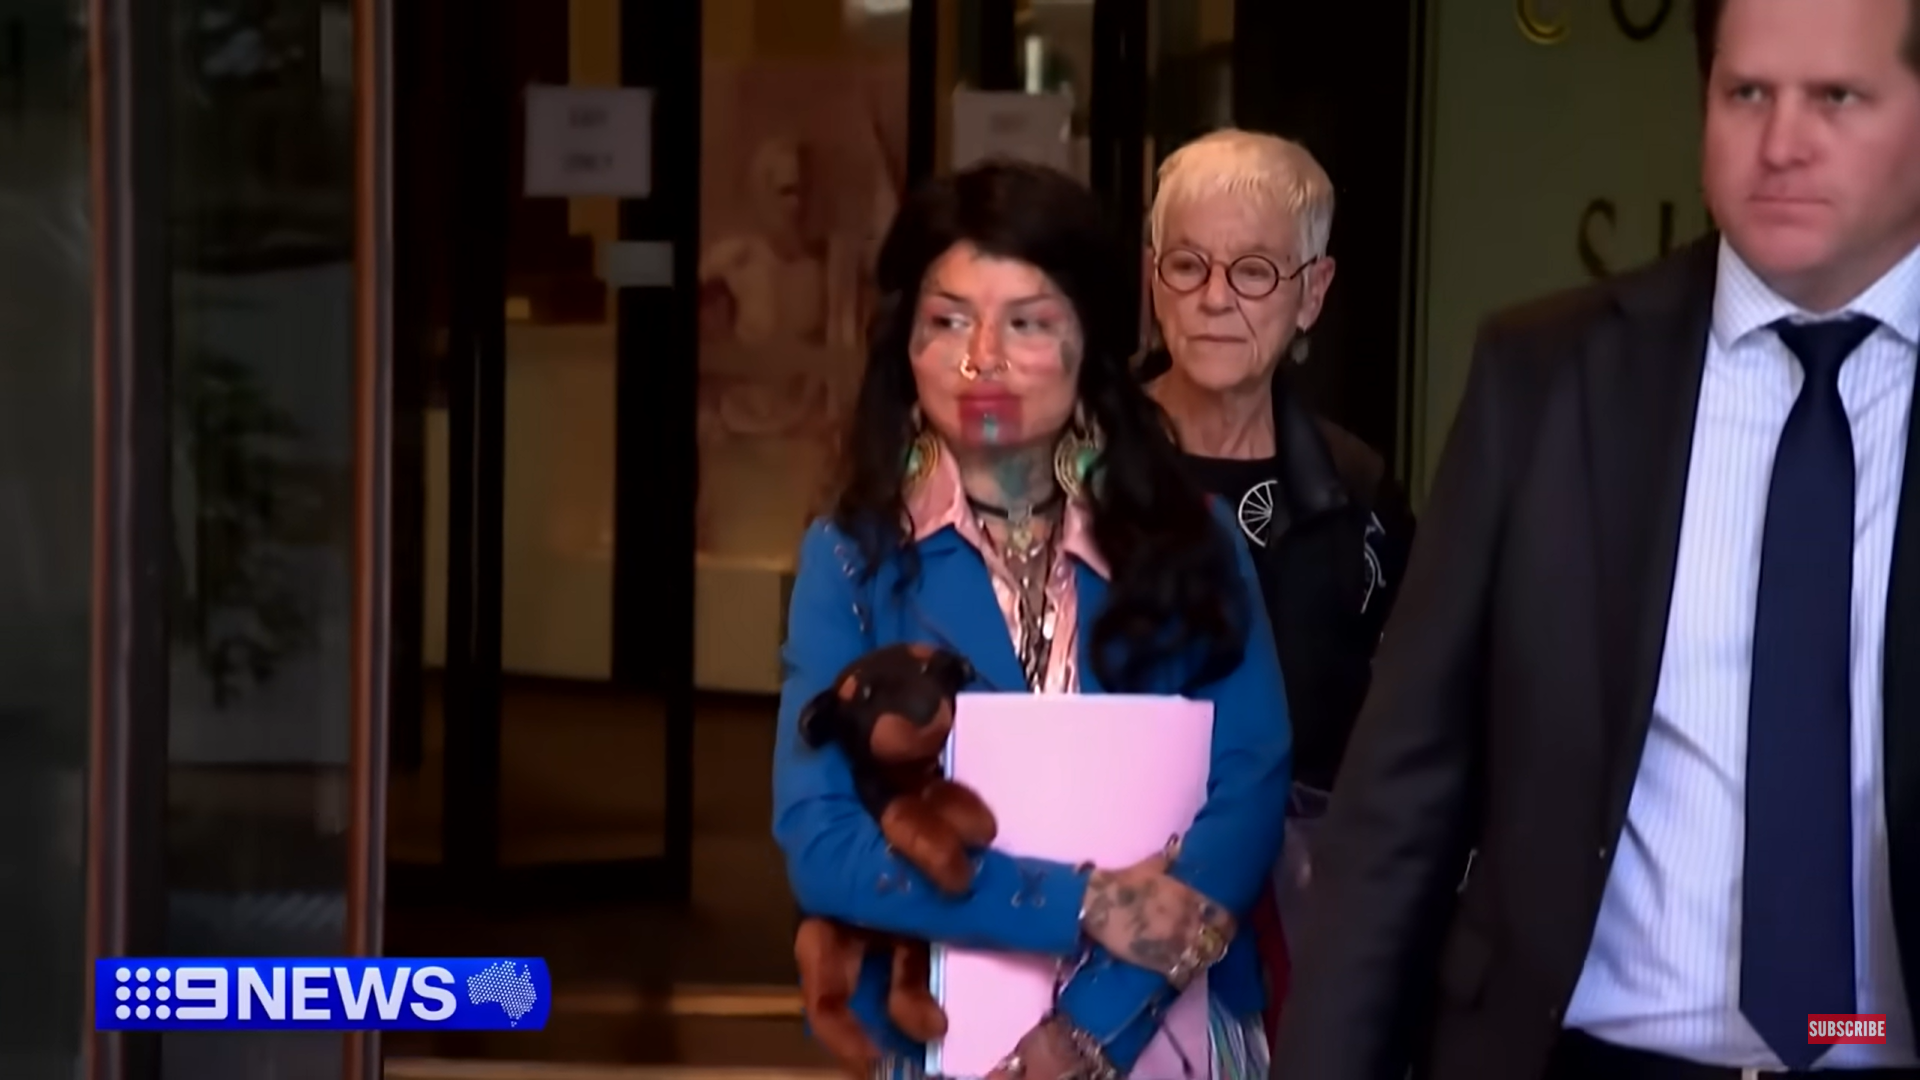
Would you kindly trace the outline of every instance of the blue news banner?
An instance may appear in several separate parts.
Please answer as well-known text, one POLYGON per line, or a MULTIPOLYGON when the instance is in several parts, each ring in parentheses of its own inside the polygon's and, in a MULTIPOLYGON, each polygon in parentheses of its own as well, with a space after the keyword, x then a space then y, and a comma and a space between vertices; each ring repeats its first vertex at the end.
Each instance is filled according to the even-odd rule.
POLYGON ((95 968, 95 1025, 97 1030, 154 1031, 275 1030, 334 1031, 403 1030, 542 1030, 548 1018, 551 989, 545 961, 532 958, 181 958, 101 958, 95 968))

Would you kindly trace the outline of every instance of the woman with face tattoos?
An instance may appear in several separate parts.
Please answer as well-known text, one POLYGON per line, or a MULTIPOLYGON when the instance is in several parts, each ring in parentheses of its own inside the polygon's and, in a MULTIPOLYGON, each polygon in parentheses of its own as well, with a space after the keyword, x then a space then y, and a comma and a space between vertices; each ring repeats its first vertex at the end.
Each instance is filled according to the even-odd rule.
MULTIPOLYGON (((776 835, 803 911, 886 933, 1062 959, 1072 971, 1051 1014, 1008 1051, 995 1080, 1125 1076, 1189 975, 1166 967, 1169 951, 1191 956, 1210 941, 1211 1059, 1190 1047, 1195 1079, 1266 1076, 1262 977, 1249 943, 1236 933, 1279 853, 1290 774, 1286 697, 1251 558, 1225 506, 1209 500, 1189 479, 1159 411, 1128 368, 1136 333, 1121 313, 1131 279, 1095 196, 1066 175, 1030 166, 993 163, 933 181, 907 200, 886 239, 876 269, 879 298, 867 368, 846 445, 846 475, 834 510, 807 533, 793 590, 774 774, 776 835), (1170 863, 1093 868, 983 852, 968 895, 947 897, 891 852, 859 799, 844 755, 804 747, 795 729, 799 711, 849 664, 877 648, 904 642, 930 643, 966 656, 978 674, 972 689, 998 692, 1182 694, 1211 702, 1216 720, 1207 802, 1170 863)), ((915 1072, 922 1051, 886 1020, 886 958, 868 964, 853 1004, 896 1075, 915 1072)))

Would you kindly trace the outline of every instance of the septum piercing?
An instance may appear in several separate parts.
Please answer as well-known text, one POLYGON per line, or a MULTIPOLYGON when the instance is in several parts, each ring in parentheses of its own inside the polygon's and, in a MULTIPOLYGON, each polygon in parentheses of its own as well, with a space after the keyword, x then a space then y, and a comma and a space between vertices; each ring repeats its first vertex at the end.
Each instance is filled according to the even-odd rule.
POLYGON ((983 369, 973 362, 970 352, 962 355, 958 363, 958 370, 963 379, 969 382, 982 380, 989 381, 996 381, 999 377, 999 368, 991 369, 983 369))

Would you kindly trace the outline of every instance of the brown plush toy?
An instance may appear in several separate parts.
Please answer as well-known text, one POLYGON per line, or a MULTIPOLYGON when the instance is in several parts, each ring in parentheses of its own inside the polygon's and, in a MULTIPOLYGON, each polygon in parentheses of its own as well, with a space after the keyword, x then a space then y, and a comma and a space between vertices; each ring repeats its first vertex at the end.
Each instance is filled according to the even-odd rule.
MULTIPOLYGON (((838 745, 850 763, 859 796, 891 847, 946 893, 964 893, 972 883, 971 851, 988 846, 997 832, 992 814, 974 792, 945 778, 939 762, 953 723, 954 697, 975 677, 971 665, 959 655, 925 645, 907 644, 884 647, 856 661, 802 710, 799 720, 801 738, 814 749, 838 745)), ((864 957, 871 950, 890 949, 893 960, 887 1011, 892 1022, 911 1038, 925 1042, 945 1035, 946 1017, 929 990, 928 943, 858 928, 827 918, 806 917, 796 934, 795 949, 806 1013, 816 1038, 851 1072, 864 1077, 881 1055, 849 1008, 864 957)))

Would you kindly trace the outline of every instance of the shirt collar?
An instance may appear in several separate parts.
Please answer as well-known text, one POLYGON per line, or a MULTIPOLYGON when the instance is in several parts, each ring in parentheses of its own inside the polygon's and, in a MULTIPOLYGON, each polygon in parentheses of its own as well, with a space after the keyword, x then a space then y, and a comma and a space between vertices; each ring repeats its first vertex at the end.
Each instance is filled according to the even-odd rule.
MULTIPOLYGON (((984 550, 985 541, 961 483, 957 464, 943 448, 929 474, 906 493, 909 531, 916 544, 946 528, 952 528, 977 549, 984 550)), ((1083 499, 1069 500, 1064 510, 1060 550, 1075 558, 1104 579, 1110 579, 1110 568, 1093 541, 1091 510, 1083 499)))
MULTIPOLYGON (((1712 317, 1712 334, 1721 348, 1730 349, 1743 338, 1782 319, 1809 321, 1819 318, 1793 304, 1771 289, 1723 237, 1720 242, 1712 317)), ((1916 248, 1861 294, 1842 308, 1845 313, 1871 316, 1909 346, 1920 345, 1920 248, 1916 248)))

